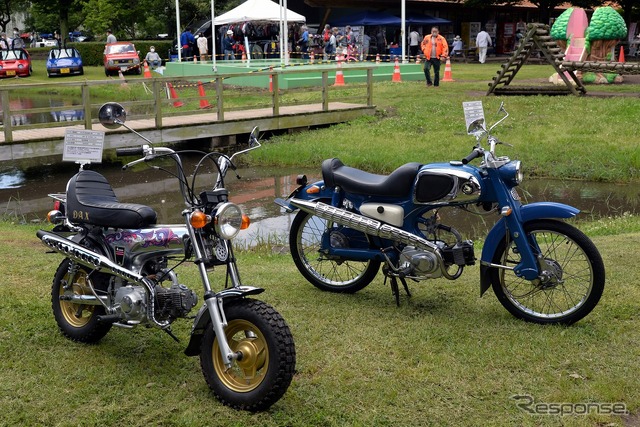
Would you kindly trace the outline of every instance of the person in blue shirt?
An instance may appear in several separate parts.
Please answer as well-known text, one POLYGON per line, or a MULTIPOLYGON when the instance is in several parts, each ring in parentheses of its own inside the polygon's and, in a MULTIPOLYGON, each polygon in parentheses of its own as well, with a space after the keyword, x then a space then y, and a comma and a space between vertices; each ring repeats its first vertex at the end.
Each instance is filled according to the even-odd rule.
POLYGON ((182 48, 182 58, 186 60, 192 59, 193 52, 192 54, 193 47, 196 42, 195 38, 191 32, 191 28, 186 28, 184 32, 180 35, 180 41, 182 48))
POLYGON ((297 42, 299 46, 302 53, 302 59, 308 59, 308 50, 309 34, 308 29, 306 25, 302 25, 301 28, 302 34, 300 38, 297 42))

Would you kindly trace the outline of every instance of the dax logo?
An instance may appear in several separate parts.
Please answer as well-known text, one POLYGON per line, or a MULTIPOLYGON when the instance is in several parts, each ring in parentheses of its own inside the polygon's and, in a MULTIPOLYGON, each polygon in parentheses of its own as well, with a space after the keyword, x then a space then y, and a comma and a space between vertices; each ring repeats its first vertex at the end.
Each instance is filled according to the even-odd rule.
POLYGON ((78 220, 89 221, 89 216, 88 212, 74 210, 72 213, 72 217, 74 220, 78 220))

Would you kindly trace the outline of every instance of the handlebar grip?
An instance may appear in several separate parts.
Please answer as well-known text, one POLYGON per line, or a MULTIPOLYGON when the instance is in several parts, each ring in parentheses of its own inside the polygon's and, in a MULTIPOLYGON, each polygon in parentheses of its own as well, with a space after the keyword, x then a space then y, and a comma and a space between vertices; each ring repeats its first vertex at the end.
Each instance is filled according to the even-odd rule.
POLYGON ((120 148, 116 149, 116 156, 118 157, 131 156, 140 156, 144 154, 143 148, 141 147, 134 147, 130 148, 120 148))
POLYGON ((462 163, 466 165, 467 164, 471 161, 480 156, 480 154, 481 154, 479 150, 474 149, 469 155, 462 159, 462 163))

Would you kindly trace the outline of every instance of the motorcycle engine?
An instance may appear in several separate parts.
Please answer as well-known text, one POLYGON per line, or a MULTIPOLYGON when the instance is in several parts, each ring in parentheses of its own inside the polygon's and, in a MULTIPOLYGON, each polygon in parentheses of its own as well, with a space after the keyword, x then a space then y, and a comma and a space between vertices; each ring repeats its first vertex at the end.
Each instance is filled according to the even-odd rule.
POLYGON ((179 284, 173 284, 168 289, 160 285, 156 285, 156 318, 161 319, 185 317, 197 303, 198 299, 197 295, 185 285, 179 284))
POLYGON ((406 246, 402 251, 400 255, 400 268, 406 272, 411 276, 428 276, 432 278, 440 277, 442 273, 439 267, 437 255, 417 248, 413 246, 406 246))
POLYGON ((146 293, 144 288, 139 286, 124 286, 117 289, 115 296, 115 303, 121 313, 124 320, 139 323, 146 319, 146 293))

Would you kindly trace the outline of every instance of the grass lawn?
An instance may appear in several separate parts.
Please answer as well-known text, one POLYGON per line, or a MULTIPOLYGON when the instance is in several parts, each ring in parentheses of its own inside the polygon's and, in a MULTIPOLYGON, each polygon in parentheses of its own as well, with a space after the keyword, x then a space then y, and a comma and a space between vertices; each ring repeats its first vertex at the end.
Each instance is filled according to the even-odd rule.
MULTIPOLYGON (((403 297, 398 308, 381 274, 370 286, 352 296, 323 293, 305 281, 297 271, 289 255, 273 254, 267 246, 237 254, 244 282, 267 289, 259 298, 273 305, 287 320, 296 341, 297 372, 287 394, 267 412, 252 414, 228 409, 212 397, 201 374, 198 359, 182 355, 191 328, 188 321, 177 322, 174 332, 183 342, 177 343, 158 330, 114 328, 97 346, 72 343, 59 334, 50 307, 51 280, 61 257, 47 252, 35 236, 36 225, 15 225, 9 217, 0 223, 0 261, 3 277, 0 290, 0 426, 32 425, 55 426, 344 426, 619 426, 640 424, 640 384, 637 379, 640 362, 640 328, 637 260, 640 256, 640 219, 630 214, 616 219, 602 218, 579 224, 601 251, 608 274, 602 302, 587 317, 571 327, 531 325, 514 319, 489 291, 479 300, 479 266, 468 268, 462 278, 452 283, 443 279, 411 284, 412 298, 403 297), (611 415, 622 408, 628 415, 611 415)), ((465 157, 475 142, 465 133, 461 102, 482 99, 489 123, 503 100, 511 115, 495 134, 515 147, 500 146, 499 153, 523 160, 526 175, 609 181, 635 185, 640 175, 640 149, 636 129, 640 119, 640 99, 633 97, 484 97, 488 82, 499 64, 453 64, 453 82, 428 90, 423 82, 377 83, 374 92, 377 115, 317 130, 274 137, 248 157, 251 164, 318 166, 323 159, 337 155, 347 164, 383 173, 409 161, 445 161, 465 157)), ((531 85, 544 80, 552 67, 524 66, 519 76, 531 85)), ((180 280, 203 296, 193 267, 179 267, 180 280)), ((629 84, 596 89, 602 92, 638 93, 640 85, 629 84)), ((216 290, 222 287, 222 270, 211 275, 216 290)), ((348 99, 352 89, 348 86, 338 93, 348 99)))

